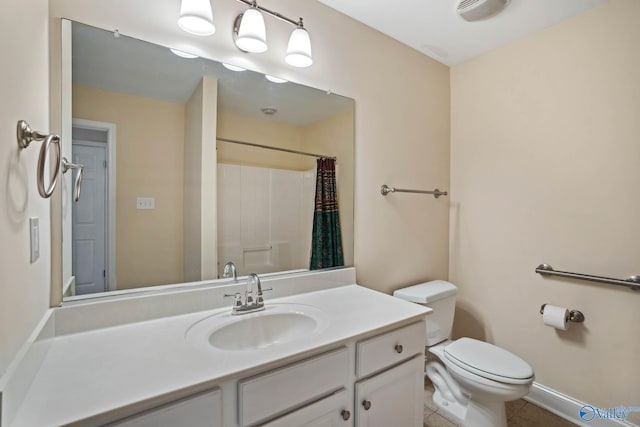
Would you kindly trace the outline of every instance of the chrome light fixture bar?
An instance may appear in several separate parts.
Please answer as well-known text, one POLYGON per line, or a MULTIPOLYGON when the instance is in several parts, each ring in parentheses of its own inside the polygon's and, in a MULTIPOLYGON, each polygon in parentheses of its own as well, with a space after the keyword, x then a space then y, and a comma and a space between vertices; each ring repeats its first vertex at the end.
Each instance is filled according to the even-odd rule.
POLYGON ((296 27, 291 34, 288 44, 285 60, 288 64, 297 67, 306 67, 311 66, 313 62, 310 38, 307 31, 304 27, 302 18, 296 21, 274 11, 258 5, 256 0, 237 0, 251 7, 236 18, 233 28, 233 36, 237 47, 244 52, 260 53, 267 50, 266 33, 264 21, 261 12, 266 13, 276 18, 289 23, 296 27))

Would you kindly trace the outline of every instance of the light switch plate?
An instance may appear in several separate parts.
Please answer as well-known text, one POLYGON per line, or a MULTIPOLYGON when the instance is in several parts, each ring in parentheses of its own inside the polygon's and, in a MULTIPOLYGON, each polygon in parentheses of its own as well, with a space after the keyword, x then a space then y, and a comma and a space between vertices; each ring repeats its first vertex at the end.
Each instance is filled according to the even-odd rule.
POLYGON ((155 198, 147 197, 138 197, 136 200, 136 207, 137 209, 146 210, 150 210, 155 209, 155 198))
POLYGON ((30 230, 30 263, 32 264, 38 260, 40 255, 40 250, 39 245, 40 241, 39 234, 39 218, 35 217, 29 218, 30 230))

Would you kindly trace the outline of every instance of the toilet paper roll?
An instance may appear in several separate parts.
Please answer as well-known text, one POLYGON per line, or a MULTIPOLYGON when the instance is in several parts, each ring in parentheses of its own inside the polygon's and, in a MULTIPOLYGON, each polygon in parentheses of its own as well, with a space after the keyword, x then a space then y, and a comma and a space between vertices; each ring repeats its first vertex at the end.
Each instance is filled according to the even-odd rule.
POLYGON ((543 320, 545 325, 556 328, 562 330, 567 330, 568 326, 569 310, 564 307, 555 306, 547 304, 544 308, 543 313, 543 320))

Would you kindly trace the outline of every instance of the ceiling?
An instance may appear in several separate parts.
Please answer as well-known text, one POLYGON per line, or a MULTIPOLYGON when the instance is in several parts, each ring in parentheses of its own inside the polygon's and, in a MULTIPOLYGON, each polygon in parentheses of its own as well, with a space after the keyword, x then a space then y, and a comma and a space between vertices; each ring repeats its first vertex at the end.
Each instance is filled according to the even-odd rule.
POLYGON ((467 22, 456 14, 456 8, 459 0, 396 0, 392 2, 385 0, 318 0, 322 3, 347 15, 447 65, 455 65, 510 42, 532 34, 592 8, 608 0, 510 0, 504 10, 498 14, 483 21, 467 22))
POLYGON ((185 59, 174 55, 168 48, 121 35, 116 38, 111 32, 74 22, 72 26, 72 69, 73 83, 94 87, 118 93, 124 93, 178 103, 186 103, 197 87, 203 75, 212 75, 218 79, 218 108, 224 111, 246 116, 290 124, 296 126, 303 126, 353 107, 353 100, 348 98, 317 89, 289 82, 281 84, 268 81, 263 74, 250 71, 236 72, 224 68, 221 63, 203 58, 185 59), (260 109, 271 106, 279 111, 274 115, 265 115, 260 109))

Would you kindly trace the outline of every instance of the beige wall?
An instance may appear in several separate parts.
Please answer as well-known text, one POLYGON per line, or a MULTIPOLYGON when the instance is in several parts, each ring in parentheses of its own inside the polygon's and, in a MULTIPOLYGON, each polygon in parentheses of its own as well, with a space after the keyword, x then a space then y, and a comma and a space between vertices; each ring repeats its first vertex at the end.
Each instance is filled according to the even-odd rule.
POLYGON ((217 192, 216 155, 217 80, 213 77, 205 75, 186 104, 185 119, 186 120, 184 154, 184 198, 183 203, 184 211, 183 226, 184 234, 184 281, 196 281, 217 278, 217 192))
POLYGON ((209 58, 241 65, 254 70, 284 77, 292 81, 332 91, 355 99, 356 134, 355 201, 355 261, 359 284, 388 292, 403 285, 427 279, 446 278, 448 273, 448 199, 410 195, 380 196, 379 189, 383 183, 404 187, 449 189, 449 68, 398 42, 315 1, 282 0, 277 2, 277 11, 288 16, 303 16, 312 38, 315 65, 307 69, 298 69, 287 66, 282 57, 292 27, 267 17, 271 47, 267 52, 259 55, 243 54, 234 47, 229 37, 234 18, 247 7, 234 0, 216 0, 215 5, 216 34, 210 37, 193 37, 181 31, 176 24, 177 9, 175 2, 148 0, 111 2, 107 8, 101 0, 51 0, 52 16, 62 16, 107 29, 118 28, 121 33, 169 46, 198 53, 209 58))
MULTIPOLYGON (((219 137, 257 143, 267 145, 296 150, 307 150, 304 144, 303 128, 295 125, 250 117, 224 111, 218 111, 218 125, 217 136, 219 137)), ((223 163, 303 171, 311 169, 316 165, 313 158, 254 147, 218 141, 217 145, 218 151, 218 161, 223 163)))
POLYGON ((354 241, 353 237, 354 223, 353 209, 354 181, 354 149, 353 145, 354 131, 354 113, 351 108, 304 127, 304 141, 308 150, 336 157, 338 197, 344 258, 345 265, 352 265, 354 241))
POLYGON ((0 287, 0 377, 45 312, 49 304, 51 253, 49 200, 42 199, 37 192, 36 167, 40 146, 40 142, 35 142, 25 150, 19 152, 15 136, 16 122, 21 119, 27 120, 35 130, 49 132, 48 23, 48 8, 46 0, 36 0, 25 2, 3 2, 0 36, 4 41, 0 46, 0 55, 3 59, 0 81, 0 91, 4 100, 0 105, 0 173, 2 180, 0 188, 0 269, 2 276, 0 287), (29 217, 38 217, 40 225, 40 259, 30 265, 30 248, 29 217), (25 53, 29 54, 26 62, 25 53))
POLYGON ((115 93, 79 85, 73 85, 73 117, 116 124, 116 254, 117 284, 118 290, 152 285, 183 282, 183 212, 182 208, 183 192, 183 158, 185 106, 143 97, 115 93), (136 197, 155 197, 155 210, 137 210, 136 197), (163 234, 158 234, 157 230, 163 230, 163 234))
POLYGON ((597 406, 637 405, 640 394, 640 344, 637 328, 640 323, 640 295, 625 288, 560 279, 543 279, 533 271, 539 263, 549 263, 557 269, 621 278, 640 273, 640 198, 638 194, 640 179, 640 49, 639 1, 635 0, 614 0, 583 15, 451 69, 452 96, 451 247, 450 279, 461 287, 455 329, 458 336, 468 334, 492 341, 526 358, 535 368, 537 382, 597 406), (564 333, 544 326, 538 310, 543 302, 581 310, 587 319, 564 333))

